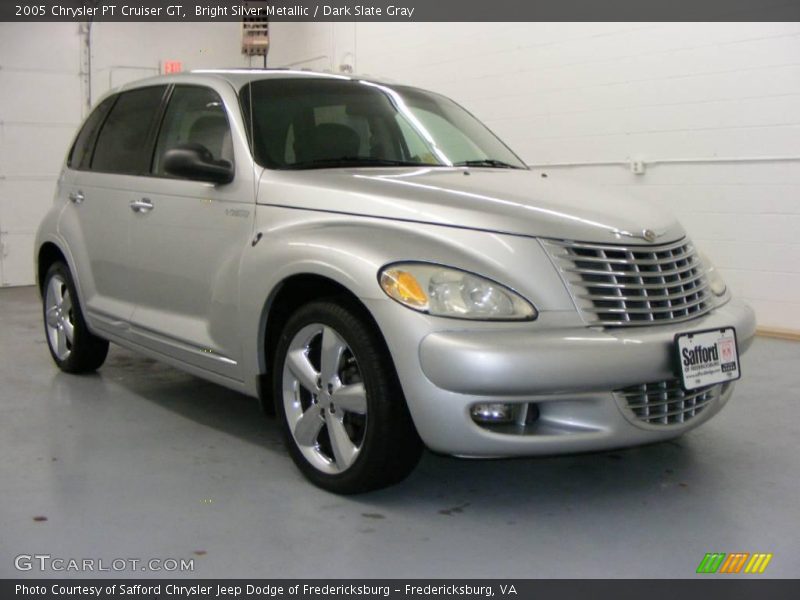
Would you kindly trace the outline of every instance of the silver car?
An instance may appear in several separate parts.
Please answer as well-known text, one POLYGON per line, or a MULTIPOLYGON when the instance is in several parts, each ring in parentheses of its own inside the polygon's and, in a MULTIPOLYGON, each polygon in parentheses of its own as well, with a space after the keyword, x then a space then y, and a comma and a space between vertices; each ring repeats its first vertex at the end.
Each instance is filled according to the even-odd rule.
POLYGON ((532 170, 469 112, 439 94, 365 78, 286 70, 203 71, 149 79, 124 86, 99 102, 78 133, 59 178, 55 201, 37 233, 36 261, 51 357, 62 370, 76 374, 99 368, 112 341, 258 399, 266 410, 277 412, 292 459, 313 484, 338 493, 356 493, 392 484, 410 474, 424 447, 463 457, 504 457, 599 450, 667 440, 702 424, 725 406, 740 375, 739 355, 750 345, 756 327, 752 309, 731 297, 724 282, 671 216, 652 206, 532 170))

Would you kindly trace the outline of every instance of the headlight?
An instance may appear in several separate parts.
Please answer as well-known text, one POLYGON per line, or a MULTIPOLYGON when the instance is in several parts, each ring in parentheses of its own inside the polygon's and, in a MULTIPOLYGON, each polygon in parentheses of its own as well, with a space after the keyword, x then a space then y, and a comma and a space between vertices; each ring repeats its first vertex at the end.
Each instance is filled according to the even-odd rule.
POLYGON ((723 279, 709 258, 704 254, 700 252, 700 257, 705 268, 705 273, 709 283, 709 286, 713 294, 719 297, 724 295, 727 291, 727 287, 723 279))
POLYGON ((436 316, 478 320, 534 320, 537 316, 537 311, 529 302, 505 286, 471 273, 448 267, 421 263, 399 263, 384 267, 379 274, 380 285, 388 296, 409 308, 436 316))

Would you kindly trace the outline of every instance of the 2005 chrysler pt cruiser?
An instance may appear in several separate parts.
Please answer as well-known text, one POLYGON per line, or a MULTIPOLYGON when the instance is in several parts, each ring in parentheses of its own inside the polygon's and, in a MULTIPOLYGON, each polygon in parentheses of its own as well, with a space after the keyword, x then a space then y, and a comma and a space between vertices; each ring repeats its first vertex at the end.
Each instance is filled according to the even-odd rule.
POLYGON ((125 86, 99 102, 78 133, 59 179, 55 203, 38 230, 36 257, 46 334, 53 360, 67 373, 98 369, 112 341, 262 400, 265 409, 277 411, 292 459, 312 483, 338 493, 355 493, 398 482, 414 468, 423 448, 465 457, 497 457, 587 451, 652 442, 677 436, 711 418, 727 401, 740 374, 739 355, 751 342, 756 327, 752 310, 729 295, 725 283, 672 217, 648 205, 530 171, 514 153, 468 112, 443 96, 415 88, 334 74, 278 71, 208 71, 153 78, 125 86))

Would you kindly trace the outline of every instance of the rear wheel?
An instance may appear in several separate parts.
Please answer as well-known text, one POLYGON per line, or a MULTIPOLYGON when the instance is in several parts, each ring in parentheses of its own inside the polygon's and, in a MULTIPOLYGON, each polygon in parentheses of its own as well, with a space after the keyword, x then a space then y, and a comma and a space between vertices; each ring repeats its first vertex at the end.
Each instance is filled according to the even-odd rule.
POLYGON ((63 262, 56 262, 48 270, 44 280, 43 309, 44 326, 49 349, 54 361, 61 370, 72 373, 82 373, 94 371, 102 365, 107 355, 109 345, 107 341, 93 335, 88 329, 84 320, 75 287, 68 268, 63 262))
POLYGON ((316 301, 302 307, 288 320, 278 343, 274 367, 274 394, 278 416, 281 420, 287 445, 293 460, 308 479, 320 487, 336 493, 357 493, 388 486, 405 478, 418 462, 423 447, 412 422, 390 358, 383 342, 375 327, 358 308, 346 301, 316 301))

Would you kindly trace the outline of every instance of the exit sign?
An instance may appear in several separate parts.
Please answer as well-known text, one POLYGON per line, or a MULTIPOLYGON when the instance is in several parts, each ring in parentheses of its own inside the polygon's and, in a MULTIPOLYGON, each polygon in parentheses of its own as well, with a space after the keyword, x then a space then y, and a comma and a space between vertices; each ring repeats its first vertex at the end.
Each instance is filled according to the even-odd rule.
POLYGON ((170 60, 162 61, 162 73, 165 74, 180 73, 183 69, 181 61, 170 60))

